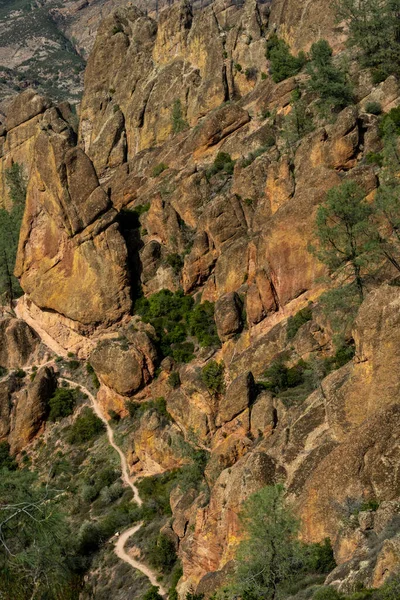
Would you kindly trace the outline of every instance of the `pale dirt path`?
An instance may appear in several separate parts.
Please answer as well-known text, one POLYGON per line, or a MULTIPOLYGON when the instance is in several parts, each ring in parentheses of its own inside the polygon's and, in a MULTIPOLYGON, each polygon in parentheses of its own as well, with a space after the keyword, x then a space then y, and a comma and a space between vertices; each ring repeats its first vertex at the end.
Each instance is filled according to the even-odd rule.
MULTIPOLYGON (((129 475, 128 467, 125 455, 115 442, 113 431, 93 394, 86 388, 79 383, 60 376, 60 380, 79 387, 87 395, 91 402, 94 412, 102 421, 105 425, 108 439, 111 446, 118 454, 120 459, 122 474, 122 479, 132 490, 135 502, 140 506, 144 503, 140 497, 138 489, 129 475)), ((143 523, 139 523, 120 534, 115 547, 115 554, 122 560, 145 575, 149 580, 151 584, 159 588, 160 595, 166 598, 168 594, 161 584, 157 582, 156 574, 147 566, 131 557, 125 550, 125 545, 128 539, 138 531, 141 527, 143 523)), ((66 350, 46 332, 42 328, 31 316, 27 310, 22 310, 18 304, 15 308, 16 316, 25 321, 28 325, 34 329, 45 345, 56 354, 65 358, 67 354, 66 350)), ((53 359, 44 364, 51 364, 53 359)))
MULTIPOLYGON (((143 503, 140 497, 138 489, 132 480, 129 475, 128 467, 125 455, 115 442, 114 437, 114 432, 102 411, 99 404, 94 396, 90 393, 88 389, 76 382, 61 376, 61 381, 64 381, 75 386, 79 386, 82 391, 89 397, 95 413, 102 421, 105 425, 108 439, 110 444, 116 451, 120 458, 122 474, 122 480, 132 489, 135 500, 140 507, 143 503)), ((125 550, 125 545, 129 538, 135 534, 142 526, 141 522, 121 533, 115 546, 115 554, 122 560, 145 575, 149 580, 152 585, 158 587, 160 595, 167 597, 167 592, 157 580, 156 574, 147 566, 141 562, 131 557, 125 550)))
POLYGON ((29 312, 25 309, 24 305, 17 303, 14 309, 16 316, 20 319, 24 321, 34 330, 45 345, 57 355, 66 358, 67 356, 67 351, 55 340, 33 319, 29 312))

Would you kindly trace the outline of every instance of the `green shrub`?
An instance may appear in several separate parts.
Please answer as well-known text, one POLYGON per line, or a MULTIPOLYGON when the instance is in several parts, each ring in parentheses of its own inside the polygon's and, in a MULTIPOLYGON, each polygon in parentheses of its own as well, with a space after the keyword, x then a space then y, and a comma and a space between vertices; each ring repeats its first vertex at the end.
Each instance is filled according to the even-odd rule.
POLYGON ((288 44, 283 40, 279 38, 276 34, 272 34, 267 41, 266 54, 267 59, 270 61, 270 73, 274 82, 277 83, 295 75, 302 69, 306 62, 306 57, 303 52, 299 53, 298 57, 293 56, 290 52, 288 44))
POLYGON ((73 389, 61 387, 56 390, 54 394, 49 401, 49 420, 54 422, 60 419, 68 416, 72 414, 76 403, 76 394, 73 389))
POLYGON ((67 367, 68 369, 73 371, 78 369, 81 365, 80 361, 76 360, 72 360, 67 362, 67 367))
POLYGON ((379 508, 379 504, 380 505, 378 501, 374 499, 372 499, 362 502, 362 503, 360 507, 360 511, 375 511, 379 508))
POLYGON ((9 470, 16 470, 18 466, 15 460, 11 457, 10 452, 10 444, 6 441, 2 441, 4 442, 0 442, 0 469, 5 468, 9 470))
POLYGON ((26 376, 26 372, 22 369, 20 368, 14 371, 14 376, 20 379, 22 379, 26 376))
POLYGON ((217 343, 216 330, 213 314, 214 310, 213 304, 208 302, 196 305, 193 309, 194 302, 192 296, 185 296, 181 290, 173 293, 168 290, 162 290, 147 298, 141 298, 136 302, 135 309, 144 322, 150 323, 156 331, 160 353, 163 357, 172 355, 177 362, 190 362, 194 356, 194 344, 187 340, 188 335, 195 336, 201 346, 217 343))
POLYGON ((138 482, 138 486, 140 494, 144 502, 146 509, 143 518, 147 521, 153 520, 155 515, 162 516, 170 516, 172 513, 170 503, 170 494, 172 490, 176 485, 177 475, 177 471, 170 471, 163 474, 144 478, 138 482))
POLYGON ((238 63, 235 63, 234 66, 237 72, 241 72, 242 70, 242 65, 238 63))
POLYGON ((306 323, 312 319, 312 307, 308 306, 298 312, 293 316, 289 317, 287 324, 287 329, 286 333, 287 341, 292 340, 295 336, 300 328, 306 323))
POLYGON ((312 598, 312 600, 342 600, 342 596, 341 595, 335 588, 329 586, 327 587, 323 587, 315 592, 312 598))
POLYGON ((153 178, 156 178, 162 173, 170 167, 164 163, 160 163, 153 168, 152 175, 153 178))
POLYGON ((387 581, 384 584, 378 591, 377 600, 399 600, 400 596, 400 576, 398 575, 391 578, 387 581))
POLYGON ((208 179, 219 172, 223 171, 228 174, 232 174, 234 170, 234 162, 229 154, 224 152, 219 152, 216 157, 214 161, 213 166, 209 169, 208 169, 206 174, 208 179))
POLYGON ((0 378, 4 377, 8 373, 8 369, 2 366, 0 366, 0 378))
POLYGON ((182 107, 180 99, 176 99, 173 104, 171 116, 172 128, 173 133, 175 134, 179 133, 183 131, 189 127, 188 123, 184 119, 182 113, 182 107))
POLYGON ((155 586, 151 586, 151 588, 142 596, 142 600, 163 600, 163 598, 158 592, 159 588, 155 586))
POLYGON ((220 341, 217 332, 214 316, 214 304, 206 300, 204 303, 196 304, 188 316, 188 327, 190 335, 192 335, 196 337, 201 347, 208 347, 214 345, 220 346, 220 341))
POLYGON ((178 600, 177 585, 180 579, 183 575, 183 569, 179 561, 177 561, 172 571, 171 578, 171 582, 170 587, 168 591, 168 600, 178 600))
POLYGON ((116 112, 120 111, 120 106, 117 104, 116 103, 113 107, 113 113, 118 113, 116 112))
POLYGON ((111 421, 116 424, 117 423, 121 420, 121 417, 119 413, 112 409, 110 409, 109 412, 109 416, 111 421))
POLYGON ((214 394, 221 394, 225 390, 224 371, 224 366, 223 362, 218 363, 217 361, 211 360, 202 368, 201 375, 202 380, 205 384, 210 392, 214 394))
POLYGON ((355 346, 353 342, 346 345, 341 345, 336 351, 334 356, 324 359, 324 365, 326 374, 331 372, 340 368, 352 360, 355 355, 355 346))
POLYGON ((167 255, 166 259, 165 259, 168 265, 171 266, 175 274, 177 275, 180 273, 184 263, 183 259, 181 255, 176 253, 171 254, 167 255))
POLYGON ((173 371, 169 376, 168 378, 168 382, 170 386, 174 389, 175 389, 180 386, 180 382, 181 383, 179 374, 177 371, 173 371))
POLYGON ((145 412, 150 411, 156 411, 163 421, 171 421, 172 419, 171 415, 167 412, 166 402, 164 397, 160 397, 146 402, 139 402, 129 401, 126 403, 126 407, 129 413, 130 418, 137 420, 139 420, 145 412))
POLYGON ((180 490, 185 493, 191 489, 198 490, 200 485, 204 478, 204 474, 209 458, 209 453, 202 449, 195 448, 192 444, 197 442, 194 439, 192 443, 190 443, 180 438, 175 442, 177 446, 177 450, 183 458, 188 461, 178 470, 176 477, 180 490))
POLYGON ((365 162, 368 164, 375 164, 379 166, 380 168, 383 164, 383 155, 380 153, 374 152, 370 152, 366 154, 365 158, 365 162))
POLYGON ((175 546, 171 539, 164 534, 160 534, 151 546, 148 553, 149 562, 154 567, 164 573, 170 573, 176 562, 177 558, 175 546))
POLYGON ((379 102, 371 101, 366 104, 365 108, 366 112, 375 115, 380 115, 382 112, 382 107, 380 103, 379 102))
POLYGON ((174 344, 172 351, 172 356, 177 363, 188 363, 192 361, 195 357, 194 352, 194 344, 191 342, 183 342, 174 344))
POLYGON ((82 524, 78 534, 77 547, 78 554, 85 556, 89 555, 97 551, 100 545, 101 541, 101 533, 100 528, 98 524, 90 521, 87 521, 82 524))
POLYGON ((380 121, 380 132, 381 136, 383 136, 389 124, 393 125, 396 134, 399 135, 400 133, 400 106, 391 109, 387 114, 383 115, 380 121))
POLYGON ((261 75, 261 80, 263 80, 263 81, 267 79, 267 74, 264 72, 262 72, 261 75))
POLYGON ((92 379, 92 383, 95 389, 97 389, 100 387, 100 383, 95 372, 93 367, 92 366, 88 361, 86 364, 86 370, 88 374, 91 378, 92 379))
POLYGON ((91 409, 87 407, 85 407, 70 428, 67 438, 68 444, 80 444, 88 442, 92 440, 105 431, 105 426, 101 419, 97 417, 91 409))
POLYGON ((311 544, 309 547, 309 567, 312 572, 322 574, 329 574, 336 566, 332 546, 329 538, 326 538, 323 542, 311 544))
POLYGON ((262 388, 267 389, 280 398, 286 406, 289 406, 301 403, 315 388, 317 383, 313 370, 309 364, 303 360, 298 361, 298 363, 291 368, 287 367, 284 358, 280 357, 272 362, 264 374, 266 380, 261 383, 262 388))
POLYGON ((258 73, 258 69, 255 67, 250 67, 245 70, 245 75, 247 80, 250 81, 255 81, 257 78, 258 73))

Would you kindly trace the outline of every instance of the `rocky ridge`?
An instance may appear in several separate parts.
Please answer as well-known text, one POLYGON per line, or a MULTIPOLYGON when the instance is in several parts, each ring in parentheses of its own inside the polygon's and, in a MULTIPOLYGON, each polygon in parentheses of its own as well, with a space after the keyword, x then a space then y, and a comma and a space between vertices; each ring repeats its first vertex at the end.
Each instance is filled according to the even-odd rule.
MULTIPOLYGON (((330 188, 346 180, 356 180, 371 198, 380 183, 377 168, 365 161, 366 154, 381 150, 377 117, 364 111, 367 100, 379 99, 385 112, 398 105, 400 92, 393 76, 376 86, 361 72, 356 105, 342 110, 334 123, 320 124, 290 151, 279 139, 279 124, 291 110, 291 96, 304 75, 275 84, 268 75, 264 41, 271 30, 277 30, 297 50, 307 50, 319 31, 342 52, 344 34, 318 0, 289 10, 278 0, 267 10, 251 0, 242 4, 217 1, 197 15, 185 1, 161 13, 158 23, 134 6, 119 8, 101 24, 87 67, 79 125, 66 104, 54 105, 29 89, 12 103, 3 134, 0 176, 4 206, 10 206, 3 172, 13 161, 21 164, 30 179, 15 271, 25 292, 17 313, 68 352, 89 360, 101 384, 98 397, 104 409, 126 417, 128 404, 163 397, 172 422, 150 410, 141 415, 134 429, 127 428, 127 456, 132 472, 144 475, 161 473, 183 465, 170 440, 194 432, 197 446, 209 454, 205 472, 208 494, 174 491, 171 496, 172 519, 167 528, 178 548, 183 567, 180 594, 192 589, 209 594, 225 575, 241 535, 238 513, 243 499, 262 486, 284 480, 307 542, 331 538, 338 567, 328 578, 342 591, 352 591, 358 583, 377 587, 398 567, 398 531, 383 535, 398 515, 399 327, 399 288, 391 284, 395 274, 387 271, 380 286, 372 286, 349 336, 355 343, 355 357, 326 377, 301 401, 287 402, 256 386, 274 357, 285 354, 291 367, 301 360, 333 356, 332 332, 318 304, 324 267, 306 250, 312 237, 316 209, 330 188), (151 328, 130 312, 140 286, 146 297, 165 288, 215 302, 215 321, 222 348, 211 350, 196 348, 196 359, 179 367, 168 357, 160 363, 151 328), (225 362, 225 394, 211 394, 200 374, 210 358, 225 362), (288 318, 313 303, 312 317, 288 340, 288 318), (348 505, 375 499, 378 509, 352 515, 348 505), (230 167, 213 170, 218 152, 230 156, 230 167), (169 374, 178 370, 180 385, 171 389, 169 374), (177 270, 169 257, 185 257, 177 270)), ((46 399, 51 392, 52 377, 45 366, 36 384, 20 390, 12 379, 2 381, 1 432, 17 453, 44 427, 46 399)), ((5 353, 1 365, 16 368, 36 362, 37 339, 24 322, 6 320, 0 328, 5 353)))

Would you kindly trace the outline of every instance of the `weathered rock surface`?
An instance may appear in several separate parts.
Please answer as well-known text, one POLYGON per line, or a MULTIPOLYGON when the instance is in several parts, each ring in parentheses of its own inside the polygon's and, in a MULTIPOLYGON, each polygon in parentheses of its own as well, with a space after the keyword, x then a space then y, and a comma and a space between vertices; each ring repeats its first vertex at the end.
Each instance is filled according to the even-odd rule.
POLYGON ((24 321, 9 317, 0 320, 0 366, 10 369, 18 369, 24 366, 31 361, 32 357, 40 342, 36 334, 24 321))
POLYGON ((15 395, 14 400, 15 406, 12 418, 11 428, 11 432, 9 436, 10 449, 12 454, 20 452, 33 438, 39 431, 44 424, 49 411, 48 402, 54 393, 57 387, 57 382, 52 369, 48 367, 43 367, 38 371, 34 381, 28 384, 27 387, 15 395))
MULTIPOLYGON (((249 0, 244 3, 218 0, 199 14, 186 2, 177 3, 160 16, 158 23, 135 6, 123 6, 102 23, 87 68, 77 144, 72 119, 66 107, 54 107, 32 93, 17 101, 2 140, 0 176, 13 161, 22 163, 30 181, 16 269, 27 297, 21 304, 66 353, 71 350, 90 360, 101 382, 98 398, 105 413, 127 416, 126 401, 143 402, 163 397, 169 416, 150 403, 129 429, 129 463, 135 474, 158 474, 181 466, 184 461, 174 442, 179 437, 208 459, 198 491, 175 490, 171 497, 174 533, 165 525, 185 568, 179 592, 206 590, 208 595, 229 570, 242 533, 238 515, 243 500, 262 486, 284 480, 293 508, 302 521, 302 537, 309 542, 331 537, 339 567, 332 576, 336 586, 347 592, 357 583, 379 585, 398 563, 398 533, 383 539, 400 494, 397 474, 399 409, 399 287, 382 284, 395 276, 383 270, 360 309, 353 333, 345 331, 345 339, 355 338, 356 357, 326 377, 316 371, 311 387, 280 393, 260 392, 270 363, 280 356, 291 368, 302 359, 318 366, 334 354, 331 329, 317 301, 327 285, 318 281, 327 271, 307 249, 313 240, 316 211, 330 189, 344 181, 355 180, 371 200, 379 184, 379 167, 366 160, 367 153, 382 151, 377 117, 363 113, 366 98, 379 100, 387 111, 399 95, 392 77, 375 89, 361 73, 356 106, 343 109, 332 124, 315 119, 315 129, 289 148, 281 133, 296 89, 305 81, 304 73, 275 85, 269 76, 264 40, 275 28, 298 52, 323 35, 341 51, 343 30, 334 24, 330 9, 318 0, 297 6, 274 0, 268 22, 266 7, 249 0), (181 288, 197 300, 215 302, 215 320, 222 347, 199 348, 194 336, 196 359, 185 365, 166 358, 155 378, 159 358, 153 342, 154 329, 136 316, 129 322, 132 297, 181 288), (202 370, 209 360, 225 361, 226 393, 212 394, 203 381, 202 370), (345 526, 348 503, 361 506, 370 500, 381 502, 383 510, 362 510, 353 531, 345 526), (313 316, 288 340, 287 318, 310 305, 313 316)), ((3 381, 0 390, 0 436, 10 436, 15 452, 39 430, 46 407, 31 387, 15 390, 3 381)))
MULTIPOLYGON (((48 109, 43 116, 40 129, 36 130, 24 218, 21 231, 15 272, 20 279, 22 287, 36 305, 44 309, 56 311, 73 320, 87 326, 102 322, 106 314, 109 322, 118 318, 129 310, 130 304, 128 285, 126 248, 115 221, 115 213, 112 209, 106 194, 99 185, 91 160, 79 149, 73 146, 74 140, 73 131, 56 109, 48 109)), ((32 111, 39 101, 34 97, 26 99, 33 104, 32 111)))
POLYGON ((137 332, 130 336, 130 341, 101 341, 90 356, 90 361, 100 380, 107 386, 123 396, 129 396, 140 389, 143 385, 149 382, 154 374, 157 357, 157 352, 149 337, 143 332, 137 332))

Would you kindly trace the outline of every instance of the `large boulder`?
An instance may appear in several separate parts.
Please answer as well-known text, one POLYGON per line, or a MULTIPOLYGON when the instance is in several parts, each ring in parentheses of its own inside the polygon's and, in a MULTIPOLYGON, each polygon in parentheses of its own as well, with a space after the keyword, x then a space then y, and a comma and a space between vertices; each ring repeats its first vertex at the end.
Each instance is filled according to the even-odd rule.
POLYGON ((129 341, 103 340, 90 355, 90 362, 101 382, 122 396, 130 396, 140 389, 144 384, 148 383, 154 374, 157 357, 156 349, 147 334, 143 332, 135 332, 129 341))
POLYGON ((246 372, 236 378, 230 385, 220 402, 217 415, 216 424, 220 425, 231 420, 251 405, 255 398, 256 390, 254 378, 251 372, 246 372))
POLYGON ((40 343, 40 341, 36 334, 24 321, 10 317, 0 320, 0 366, 10 369, 17 369, 26 365, 29 361, 40 343))
POLYGON ((230 292, 220 297, 215 304, 215 319, 218 335, 221 341, 227 341, 242 329, 242 303, 238 295, 234 292, 230 292))
POLYGON ((91 161, 81 150, 74 147, 68 129, 59 133, 50 128, 46 132, 42 131, 36 139, 34 159, 28 188, 25 212, 21 229, 15 273, 20 279, 22 287, 36 305, 42 309, 55 311, 88 328, 103 321, 112 322, 130 310, 130 302, 126 247, 116 222, 116 214, 109 203, 108 197, 100 186, 91 161))

